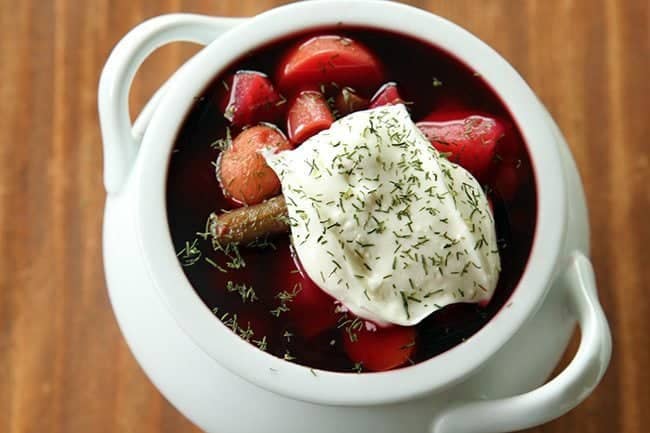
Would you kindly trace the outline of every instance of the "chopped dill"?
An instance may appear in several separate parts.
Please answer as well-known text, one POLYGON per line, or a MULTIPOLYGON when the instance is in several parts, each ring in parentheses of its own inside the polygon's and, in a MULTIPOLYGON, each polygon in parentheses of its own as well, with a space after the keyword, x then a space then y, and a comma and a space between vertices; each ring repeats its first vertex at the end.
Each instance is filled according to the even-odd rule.
POLYGON ((252 286, 247 285, 242 283, 235 283, 229 280, 226 285, 227 292, 231 293, 235 292, 240 295, 243 303, 252 302, 259 300, 252 286))
POLYGON ((180 250, 177 254, 177 256, 184 267, 192 266, 200 260, 202 256, 202 251, 197 247, 198 239, 194 239, 192 242, 186 241, 184 248, 180 250))
POLYGON ((210 147, 222 151, 226 150, 231 147, 232 143, 231 133, 230 128, 226 128, 226 133, 225 137, 216 140, 211 143, 210 142, 210 147))

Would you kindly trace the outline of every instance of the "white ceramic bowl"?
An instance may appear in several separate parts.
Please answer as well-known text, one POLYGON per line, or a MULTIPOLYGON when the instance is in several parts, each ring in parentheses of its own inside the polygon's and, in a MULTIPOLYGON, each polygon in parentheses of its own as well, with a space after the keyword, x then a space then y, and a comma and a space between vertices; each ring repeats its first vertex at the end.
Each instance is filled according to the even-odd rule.
MULTIPOLYGON (((167 397, 203 428, 228 433, 229 422, 204 413, 191 390, 179 389, 178 381, 209 379, 214 369, 225 375, 242 378, 259 391, 238 393, 250 403, 262 401, 260 395, 274 395, 277 401, 303 403, 315 408, 312 415, 315 424, 329 418, 330 404, 347 408, 347 431, 364 431, 381 417, 361 408, 416 407, 426 400, 435 416, 418 409, 418 425, 440 432, 482 432, 520 429, 559 416, 584 399, 600 380, 609 360, 611 345, 607 323, 597 300, 591 267, 584 255, 588 247, 588 226, 584 197, 575 165, 554 122, 520 75, 495 51, 463 29, 435 15, 397 3, 368 0, 317 0, 287 5, 245 20, 179 15, 160 16, 137 27, 118 44, 108 60, 100 81, 99 108, 105 152, 105 184, 108 192, 104 248, 108 284, 115 311, 123 331, 140 362, 167 397), (528 265, 508 305, 482 329, 465 342, 432 359, 410 367, 382 373, 353 374, 319 371, 314 375, 308 368, 278 359, 244 342, 218 321, 190 286, 176 257, 169 232, 165 202, 167 164, 178 130, 195 99, 219 72, 247 52, 279 38, 313 28, 340 24, 386 29, 425 40, 451 53, 482 75, 509 108, 528 146, 535 174, 538 197, 538 221, 528 265), (551 371, 570 334, 572 319, 544 322, 545 335, 525 329, 528 324, 552 305, 579 319, 583 339, 578 353, 565 371, 545 385, 521 395, 497 400, 461 401, 474 398, 466 384, 485 374, 496 357, 522 333, 548 346, 548 354, 524 354, 502 361, 519 383, 537 382, 551 371), (128 116, 128 93, 134 73, 149 53, 165 43, 184 40, 208 45, 176 72, 148 105, 133 129, 128 116), (152 335, 158 324, 138 320, 148 314, 165 329, 168 345, 173 345, 175 334, 192 353, 167 353, 163 356, 190 363, 189 369, 168 370, 162 367, 167 361, 150 359, 157 346, 152 335), (162 308, 150 311, 123 291, 139 291, 162 308), (191 360, 200 353, 201 361, 193 369, 191 360), (537 364, 537 372, 526 371, 537 364)), ((266 421, 266 431, 300 431, 301 422, 280 422, 266 421)), ((509 393, 503 387, 484 376, 482 397, 509 393)), ((383 420, 379 431, 398 431, 402 417, 393 416, 394 422, 383 420)), ((253 431, 250 419, 241 419, 230 431, 253 431)), ((277 411, 289 413, 297 406, 286 403, 277 411)), ((214 392, 206 396, 216 404, 224 399, 214 392)), ((263 413, 259 420, 276 419, 272 414, 263 413)), ((326 421, 322 431, 332 430, 326 421)))

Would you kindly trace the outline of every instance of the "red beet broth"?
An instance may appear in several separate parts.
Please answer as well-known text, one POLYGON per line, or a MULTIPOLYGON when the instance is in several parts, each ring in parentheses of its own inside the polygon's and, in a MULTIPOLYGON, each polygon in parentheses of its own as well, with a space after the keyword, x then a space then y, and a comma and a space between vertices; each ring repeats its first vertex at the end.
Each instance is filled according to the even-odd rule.
MULTIPOLYGON (((273 81, 279 60, 288 49, 310 34, 292 37, 265 46, 237 61, 214 81, 195 102, 181 128, 170 160, 167 190, 167 207, 171 235, 187 278, 208 308, 224 323, 248 341, 276 356, 314 368, 344 372, 361 371, 363 367, 349 358, 344 348, 345 334, 359 325, 346 313, 334 313, 335 305, 331 298, 315 319, 316 325, 304 323, 306 316, 313 318, 314 311, 300 312, 300 305, 292 310, 292 300, 285 303, 290 311, 284 311, 279 293, 292 294, 297 284, 313 289, 315 285, 301 274, 291 254, 289 236, 278 237, 253 247, 241 246, 238 254, 227 255, 213 251, 210 242, 201 237, 209 212, 232 209, 238 205, 225 197, 215 175, 215 165, 221 150, 211 144, 225 137, 229 126, 216 95, 223 91, 223 80, 240 70, 264 71, 273 81), (252 302, 249 287, 253 288, 256 299, 252 302)), ((499 98, 480 76, 447 53, 424 42, 390 32, 357 28, 322 29, 314 34, 339 34, 364 43, 384 64, 386 80, 397 83, 401 98, 407 101, 413 121, 458 119, 471 115, 484 115, 498 119, 505 127, 505 135, 497 142, 497 154, 489 170, 484 186, 493 205, 502 264, 499 283, 491 302, 485 308, 474 304, 454 304, 434 313, 415 327, 416 345, 409 361, 415 363, 424 361, 453 347, 471 337, 501 309, 505 307, 524 270, 532 243, 536 217, 536 194, 533 173, 524 142, 511 116, 499 98)), ((371 92, 355 89, 360 97, 370 101, 376 89, 371 92)), ((330 85, 326 96, 334 99, 330 85)), ((277 124, 286 133, 286 122, 277 124)), ((231 127, 233 136, 239 131, 231 127)))

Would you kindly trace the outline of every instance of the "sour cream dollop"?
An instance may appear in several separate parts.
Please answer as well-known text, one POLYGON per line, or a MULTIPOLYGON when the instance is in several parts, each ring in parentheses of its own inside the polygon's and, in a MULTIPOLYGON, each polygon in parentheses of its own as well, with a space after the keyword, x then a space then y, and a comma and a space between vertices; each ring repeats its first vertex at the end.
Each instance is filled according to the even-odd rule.
POLYGON ((415 125, 403 104, 353 113, 337 121, 328 129, 310 138, 294 150, 276 153, 264 152, 265 159, 281 180, 291 226, 292 243, 305 271, 314 282, 356 315, 383 324, 414 325, 435 311, 451 303, 488 301, 497 285, 500 268, 494 221, 485 195, 476 179, 462 167, 450 162, 433 147, 415 125))

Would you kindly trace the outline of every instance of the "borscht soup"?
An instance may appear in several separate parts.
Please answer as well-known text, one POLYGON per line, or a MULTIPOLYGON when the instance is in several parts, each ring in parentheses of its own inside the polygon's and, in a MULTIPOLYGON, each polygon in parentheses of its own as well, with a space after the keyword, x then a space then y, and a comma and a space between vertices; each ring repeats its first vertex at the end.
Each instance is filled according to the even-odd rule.
POLYGON ((219 74, 194 102, 178 134, 169 162, 166 198, 169 226, 179 261, 192 287, 218 320, 251 345, 280 358, 316 369, 354 373, 385 371, 423 362, 466 341, 505 307, 523 272, 531 249, 536 220, 536 195, 533 171, 525 143, 507 108, 480 75, 441 49, 419 40, 382 30, 339 26, 297 35, 271 43, 245 55, 219 74))

